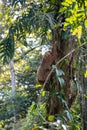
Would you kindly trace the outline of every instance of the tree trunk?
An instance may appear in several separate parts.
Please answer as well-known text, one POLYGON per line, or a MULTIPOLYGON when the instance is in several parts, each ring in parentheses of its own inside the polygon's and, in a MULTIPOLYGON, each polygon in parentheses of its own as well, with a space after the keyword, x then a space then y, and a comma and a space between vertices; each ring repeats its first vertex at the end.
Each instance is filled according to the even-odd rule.
POLYGON ((11 73, 11 79, 12 93, 12 97, 13 101, 12 102, 13 108, 13 112, 14 116, 13 121, 14 122, 13 125, 13 130, 15 130, 15 126, 14 125, 16 121, 16 113, 15 106, 15 102, 16 88, 16 84, 15 75, 14 62, 12 59, 9 64, 11 73))
POLYGON ((10 66, 11 76, 11 80, 12 92, 12 97, 14 97, 16 93, 16 87, 15 74, 14 65, 14 61, 12 59, 9 64, 10 66))
MULTIPOLYGON (((54 63, 58 65, 56 66, 58 70, 62 70, 64 72, 64 76, 63 74, 62 77, 64 80, 64 85, 62 89, 60 82, 56 79, 58 81, 52 81, 55 79, 51 80, 51 87, 50 85, 47 87, 51 88, 49 96, 50 94, 51 96, 54 91, 54 94, 59 94, 60 95, 62 93, 64 97, 64 98, 67 102, 68 107, 72 107, 71 106, 77 94, 76 91, 76 87, 74 92, 73 93, 72 82, 74 82, 74 69, 73 65, 75 58, 75 54, 71 52, 74 48, 74 46, 73 42, 75 43, 73 39, 71 38, 69 38, 69 39, 65 41, 66 40, 62 40, 61 35, 60 36, 59 32, 61 30, 57 29, 54 31, 53 38, 55 43, 56 41, 57 45, 57 59, 54 63), (64 59, 58 64, 57 63, 70 52, 72 53, 64 59)), ((54 96, 49 97, 49 99, 47 103, 47 107, 48 107, 47 109, 48 115, 54 115, 60 113, 58 114, 62 114, 62 113, 65 108, 65 104, 62 104, 62 103, 59 98, 58 100, 58 95, 56 97, 54 96)), ((55 78, 55 75, 54 76, 55 78)))
POLYGON ((81 89, 82 87, 81 91, 82 89, 81 96, 81 102, 82 116, 82 130, 87 130, 87 77, 86 79, 83 75, 82 80, 82 84, 81 89))
POLYGON ((52 47, 55 43, 57 45, 56 48, 57 51, 53 51, 53 47, 51 53, 50 52, 48 56, 47 53, 48 55, 47 51, 43 58, 42 62, 39 69, 39 73, 38 73, 40 81, 44 78, 44 80, 45 80, 43 85, 43 89, 48 91, 49 92, 49 96, 47 100, 46 106, 47 112, 47 119, 49 115, 61 114, 63 113, 64 109, 66 109, 65 103, 64 105, 62 102, 62 95, 64 98, 63 100, 66 100, 68 108, 69 106, 70 108, 77 94, 76 91, 76 87, 74 92, 73 89, 72 82, 74 82, 74 69, 73 65, 75 57, 75 54, 71 52, 74 48, 73 39, 71 38, 65 41, 66 40, 62 40, 61 35, 59 33, 60 30, 58 29, 56 29, 53 34, 53 42, 54 40, 52 47), (63 74, 62 77, 64 80, 64 85, 62 89, 62 87, 59 80, 58 81, 58 76, 56 74, 55 69, 51 75, 50 72, 51 72, 50 67, 51 69, 53 64, 55 65, 57 70, 62 70, 64 72, 64 76, 63 74), (69 52, 71 54, 65 58, 64 58, 69 52), (54 58, 54 60, 51 59, 54 58), (49 77, 49 73, 50 75, 49 77), (49 56, 50 55, 52 56, 49 56), (62 59, 64 60, 61 60, 62 59))
MULTIPOLYGON (((47 114, 47 118, 50 115, 56 116, 54 115, 58 114, 62 114, 66 108, 65 104, 63 103, 61 99, 62 99, 66 100, 68 108, 69 106, 70 108, 72 104, 75 99, 77 92, 76 87, 74 92, 73 89, 72 82, 74 82, 74 75, 75 71, 74 66, 74 62, 76 55, 72 50, 74 49, 75 42, 73 38, 71 37, 67 37, 67 39, 63 39, 62 36, 61 29, 63 32, 62 27, 55 28, 57 29, 52 30, 52 40, 53 42, 52 47, 55 43, 57 45, 55 53, 53 51, 53 47, 51 53, 48 55, 45 54, 42 60, 42 62, 39 68, 38 74, 37 76, 40 80, 37 81, 41 81, 43 78, 44 76, 43 89, 44 89, 49 92, 49 96, 46 103, 47 114), (60 82, 56 73, 56 70, 62 70, 64 73, 65 74, 60 76, 64 79, 64 86, 62 87, 60 82), (52 65, 56 66, 56 69, 50 70, 52 69, 52 65), (56 57, 51 63, 50 60, 54 57, 56 57), (69 54, 69 55, 66 54, 70 53, 69 54), (53 56, 52 57, 52 58, 49 57, 53 56), (49 64, 47 62, 48 60, 49 64), (44 67, 45 65, 45 69, 44 67)), ((57 18, 59 14, 59 9, 61 6, 61 1, 58 1, 58 2, 54 8, 55 12, 56 12, 54 17, 55 21, 57 21, 56 17, 57 18)), ((60 17, 61 23, 63 19, 64 21, 64 15, 60 17)))
POLYGON ((80 102, 81 106, 81 111, 82 125, 82 130, 87 130, 87 75, 85 75, 87 70, 86 64, 87 64, 86 62, 87 56, 86 54, 85 56, 86 52, 87 51, 83 51, 83 48, 86 48, 85 44, 82 49, 81 47, 80 54, 82 56, 78 56, 80 57, 79 60, 79 64, 80 62, 79 67, 79 71, 78 69, 79 73, 79 78, 80 86, 80 90, 81 104, 80 102))

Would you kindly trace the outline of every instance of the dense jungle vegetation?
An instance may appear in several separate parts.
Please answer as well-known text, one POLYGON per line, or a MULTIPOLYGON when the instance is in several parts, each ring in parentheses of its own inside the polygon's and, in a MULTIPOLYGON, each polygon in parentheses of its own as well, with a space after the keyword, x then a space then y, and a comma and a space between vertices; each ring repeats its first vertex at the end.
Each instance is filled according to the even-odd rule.
POLYGON ((0 130, 87 130, 87 53, 87 0, 0 0, 0 130))

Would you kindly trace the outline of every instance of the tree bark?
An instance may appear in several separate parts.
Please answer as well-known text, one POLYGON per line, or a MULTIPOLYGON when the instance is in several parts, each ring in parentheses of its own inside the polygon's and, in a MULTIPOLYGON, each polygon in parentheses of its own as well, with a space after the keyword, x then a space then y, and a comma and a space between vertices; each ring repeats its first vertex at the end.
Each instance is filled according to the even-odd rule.
POLYGON ((12 97, 14 97, 16 93, 16 85, 15 74, 14 65, 14 61, 12 59, 9 64, 10 66, 11 76, 11 80, 12 92, 12 97))
MULTIPOLYGON (((67 37, 67 39, 63 39, 62 36, 61 29, 63 32, 62 27, 59 27, 52 30, 52 38, 53 44, 57 43, 57 53, 55 57, 57 57, 54 64, 53 65, 56 65, 56 69, 58 70, 62 70, 63 71, 65 75, 62 75, 62 77, 64 80, 64 84, 63 88, 62 88, 55 71, 55 69, 53 74, 52 72, 48 79, 47 75, 46 77, 47 77, 45 81, 47 82, 43 84, 43 89, 47 90, 48 92, 49 90, 49 96, 46 103, 47 115, 47 116, 51 115, 62 114, 66 108, 65 103, 64 105, 60 99, 63 98, 60 96, 63 96, 67 103, 67 106, 70 107, 75 99, 77 92, 76 87, 74 92, 73 89, 72 82, 74 82, 74 75, 75 71, 74 66, 74 61, 77 55, 71 51, 74 49, 75 41, 72 37, 67 37), (71 52, 72 52, 71 54, 65 58, 64 57, 71 52), (59 64, 56 63, 60 62, 59 63, 59 64), (61 60, 62 59, 64 60, 61 60), (48 87, 48 90, 47 89, 48 87)), ((54 18, 57 21, 56 17, 57 18, 59 14, 59 12, 58 12, 61 7, 61 1, 58 1, 58 2, 54 8, 55 12, 56 12, 54 18)), ((47 70, 43 71, 45 76, 46 71, 49 69, 50 72, 50 68, 52 68, 52 65, 51 65, 50 65, 47 70)), ((63 19, 64 22, 64 14, 60 19, 61 23, 60 21, 61 24, 63 19)), ((45 64, 44 62, 43 67, 45 64)), ((41 68, 42 70, 44 69, 42 68, 41 68)))
MULTIPOLYGON (((74 92, 73 90, 72 82, 74 82, 74 69, 73 64, 75 59, 75 55, 76 54, 72 53, 61 61, 59 64, 57 64, 59 61, 74 49, 73 39, 71 38, 70 38, 67 40, 66 41, 62 40, 61 36, 59 32, 59 29, 56 29, 53 34, 53 40, 54 42, 52 43, 57 45, 57 49, 56 47, 57 52, 57 54, 55 50, 55 53, 53 53, 57 56, 53 56, 58 58, 55 58, 55 62, 54 64, 56 65, 56 69, 58 70, 62 70, 64 72, 64 76, 63 74, 62 77, 64 80, 64 84, 63 88, 62 88, 60 83, 56 74, 56 73, 55 69, 53 73, 52 72, 48 80, 45 81, 47 82, 43 84, 43 89, 48 91, 49 92, 49 96, 47 100, 46 106, 47 112, 47 118, 50 115, 61 114, 63 113, 64 109, 66 109, 65 103, 64 105, 60 99, 62 98, 61 96, 65 97, 64 98, 64 100, 66 100, 68 108, 69 106, 70 108, 77 94, 76 89, 76 87, 74 92)), ((46 72, 47 75, 47 70, 49 69, 50 72, 50 70, 49 68, 52 68, 52 63, 51 65, 47 63, 47 65, 50 65, 46 67, 48 68, 47 69, 44 70, 44 66, 46 66, 46 62, 43 62, 43 60, 42 60, 43 66, 40 66, 43 73, 40 73, 41 72, 40 70, 39 73, 40 74, 39 77, 43 75, 44 76, 46 72)), ((50 56, 49 59, 47 55, 45 58, 45 55, 44 55, 43 59, 46 59, 44 60, 50 62, 50 56)), ((49 77, 45 76, 47 77, 46 79, 49 77)))
MULTIPOLYGON (((75 59, 75 55, 77 54, 71 53, 69 56, 59 63, 56 67, 64 72, 65 75, 62 76, 65 82, 64 85, 63 90, 62 88, 59 81, 56 78, 54 82, 55 73, 54 78, 53 75, 52 74, 53 80, 51 77, 51 86, 49 83, 48 87, 51 88, 49 93, 51 93, 48 95, 53 95, 53 91, 55 95, 56 93, 61 94, 62 91, 64 95, 63 95, 66 101, 67 101, 68 107, 71 107, 72 104, 75 99, 75 98, 77 94, 77 90, 73 92, 72 80, 74 83, 74 69, 73 64, 75 59)), ((60 29, 56 29, 54 32, 53 37, 55 43, 56 41, 57 45, 57 61, 56 59, 55 64, 68 54, 70 52, 74 49, 74 45, 73 42, 75 43, 73 39, 71 38, 70 38, 67 40, 66 41, 62 39, 61 35, 59 33, 60 29)), ((62 114, 63 110, 64 112, 65 106, 60 100, 57 96, 50 96, 47 103, 47 111, 48 115, 53 115, 58 114, 56 113, 62 114)))
POLYGON ((15 75, 14 62, 12 59, 9 64, 10 68, 11 75, 11 79, 12 93, 12 97, 13 99, 12 104, 14 108, 13 107, 13 112, 14 116, 13 121, 14 122, 13 125, 13 130, 15 130, 15 126, 14 125, 16 121, 16 113, 15 106, 15 102, 16 88, 16 84, 15 75))
POLYGON ((81 98, 81 102, 82 116, 82 130, 87 130, 87 77, 86 79, 83 75, 82 82, 82 87, 81 98))

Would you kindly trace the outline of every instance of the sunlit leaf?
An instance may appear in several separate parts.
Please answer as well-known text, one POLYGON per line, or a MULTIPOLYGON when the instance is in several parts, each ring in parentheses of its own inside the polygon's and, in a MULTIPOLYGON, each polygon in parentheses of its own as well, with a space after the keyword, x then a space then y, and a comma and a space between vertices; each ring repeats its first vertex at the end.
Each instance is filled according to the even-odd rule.
POLYGON ((42 84, 38 83, 37 85, 36 83, 36 87, 42 87, 42 84))
POLYGON ((0 19, 2 17, 2 13, 0 11, 0 19))
POLYGON ((58 77, 59 82, 61 86, 62 87, 63 87, 65 82, 63 78, 62 77, 58 77))
POLYGON ((54 115, 49 115, 48 117, 48 121, 54 121, 54 115))
POLYGON ((77 30, 78 28, 78 34, 77 32, 78 36, 78 40, 79 39, 81 38, 82 30, 82 26, 78 26, 77 30))
POLYGON ((87 1, 85 1, 85 7, 87 7, 87 1))
POLYGON ((79 26, 76 28, 75 29, 72 33, 73 35, 77 35, 79 40, 81 38, 82 30, 82 26, 79 26))
POLYGON ((62 70, 58 69, 56 69, 56 72, 57 76, 61 76, 65 74, 64 73, 62 70))
POLYGON ((87 20, 85 20, 85 26, 87 29, 87 20))
POLYGON ((65 114, 66 113, 69 120, 72 120, 72 114, 67 110, 65 110, 65 114))
POLYGON ((68 130, 67 129, 66 125, 63 124, 62 126, 64 130, 68 130))
POLYGON ((46 91, 43 90, 41 94, 42 94, 43 98, 45 95, 46 91))
POLYGON ((5 18, 8 19, 9 17, 9 15, 7 14, 5 14, 5 18))
POLYGON ((87 69, 84 74, 84 77, 87 78, 87 69))
POLYGON ((34 130, 38 130, 38 126, 35 126, 31 129, 34 130))
POLYGON ((87 98, 87 94, 84 94, 84 97, 87 98))

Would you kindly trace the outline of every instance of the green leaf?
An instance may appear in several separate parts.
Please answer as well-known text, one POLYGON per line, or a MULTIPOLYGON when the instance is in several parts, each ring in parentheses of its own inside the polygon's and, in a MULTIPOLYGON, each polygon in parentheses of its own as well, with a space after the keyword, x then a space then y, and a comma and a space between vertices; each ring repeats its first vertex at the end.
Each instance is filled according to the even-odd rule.
POLYGON ((58 79, 61 86, 61 87, 64 86, 64 82, 65 83, 63 78, 61 77, 65 74, 64 73, 62 70, 58 69, 56 69, 56 74, 58 79))
POLYGON ((58 77, 59 82, 61 86, 62 87, 63 87, 65 82, 63 78, 62 77, 58 77))
POLYGON ((43 90, 41 94, 42 94, 43 98, 45 95, 46 91, 43 90))
POLYGON ((49 115, 48 117, 48 121, 54 121, 54 115, 49 115))
POLYGON ((63 111, 66 113, 69 120, 72 120, 72 114, 67 110, 63 111))
POLYGON ((67 130, 67 129, 66 125, 62 124, 62 128, 65 130, 67 130))
POLYGON ((56 72, 57 76, 61 76, 65 74, 64 73, 62 70, 58 69, 56 69, 56 72))

